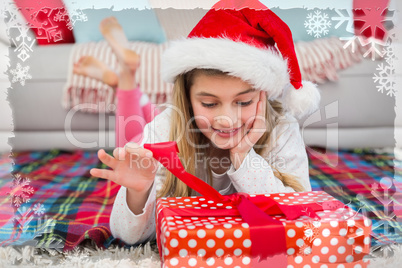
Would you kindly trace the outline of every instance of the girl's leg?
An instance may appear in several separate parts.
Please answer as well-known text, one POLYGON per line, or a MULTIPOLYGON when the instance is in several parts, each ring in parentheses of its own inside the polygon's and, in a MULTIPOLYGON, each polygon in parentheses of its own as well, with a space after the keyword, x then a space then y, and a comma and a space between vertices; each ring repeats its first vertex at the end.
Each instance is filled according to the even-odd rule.
POLYGON ((122 147, 136 136, 142 133, 146 123, 139 100, 140 100, 143 95, 139 87, 134 88, 128 86, 134 84, 134 75, 132 70, 127 68, 122 67, 119 76, 119 83, 116 92, 117 101, 116 118, 116 127, 115 131, 116 135, 116 147, 122 147))
MULTIPOLYGON (((122 89, 123 87, 129 89, 131 88, 134 82, 134 76, 135 72, 139 66, 140 62, 140 58, 138 54, 133 51, 129 49, 129 44, 127 39, 121 26, 115 17, 110 17, 101 21, 100 26, 100 30, 105 38, 108 42, 117 56, 123 69, 131 70, 133 71, 132 76, 126 75, 127 81, 120 80, 121 84, 118 87, 122 89)), ((142 94, 140 101, 140 104, 145 120, 147 123, 153 120, 154 116, 160 113, 151 102, 146 94, 142 94)))
MULTIPOLYGON (((141 92, 140 88, 136 86, 135 75, 137 68, 139 67, 140 61, 139 55, 129 49, 128 41, 124 33, 122 28, 118 22, 114 17, 110 17, 103 20, 100 24, 100 30, 104 37, 108 42, 118 59, 120 70, 118 83, 116 92, 117 98, 116 123, 116 147, 122 147, 129 141, 141 134, 146 123, 147 123, 144 117, 141 101, 146 95, 141 92)), ((133 141, 138 142, 138 140, 133 141)))
MULTIPOLYGON (((81 75, 95 79, 96 79, 116 89, 119 79, 118 75, 113 71, 105 64, 92 56, 84 56, 79 59, 79 61, 75 63, 74 62, 73 71, 76 74, 81 75)), ((140 99, 140 104, 144 118, 146 123, 152 121, 155 116, 160 113, 158 109, 151 102, 146 94, 142 93, 140 99)))

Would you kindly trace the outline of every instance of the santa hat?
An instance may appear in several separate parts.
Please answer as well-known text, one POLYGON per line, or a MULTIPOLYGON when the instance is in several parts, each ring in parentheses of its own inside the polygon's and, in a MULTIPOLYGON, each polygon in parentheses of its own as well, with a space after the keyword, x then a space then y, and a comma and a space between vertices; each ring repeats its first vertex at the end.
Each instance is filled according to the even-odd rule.
POLYGON ((217 69, 239 78, 250 84, 257 89, 267 91, 268 99, 281 101, 285 109, 293 115, 299 118, 312 113, 319 108, 320 94, 315 84, 307 81, 302 81, 300 70, 296 56, 291 32, 288 26, 274 13, 258 1, 246 1, 247 7, 243 3, 235 7, 231 6, 228 9, 227 2, 240 4, 240 1, 219 1, 204 17, 203 17, 186 38, 172 42, 162 57, 162 65, 161 72, 163 80, 173 83, 177 76, 197 68, 202 69, 217 69))

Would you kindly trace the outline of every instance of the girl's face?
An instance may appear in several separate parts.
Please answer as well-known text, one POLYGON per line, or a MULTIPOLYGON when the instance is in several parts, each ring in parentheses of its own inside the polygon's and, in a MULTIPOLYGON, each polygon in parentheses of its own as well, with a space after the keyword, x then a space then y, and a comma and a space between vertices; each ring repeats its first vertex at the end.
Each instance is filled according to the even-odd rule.
POLYGON ((238 78, 225 75, 207 75, 200 73, 193 78, 193 83, 190 89, 190 99, 194 114, 194 119, 197 126, 204 135, 220 149, 230 149, 236 146, 247 133, 252 126, 256 112, 259 99, 259 91, 253 89, 251 85, 238 78))

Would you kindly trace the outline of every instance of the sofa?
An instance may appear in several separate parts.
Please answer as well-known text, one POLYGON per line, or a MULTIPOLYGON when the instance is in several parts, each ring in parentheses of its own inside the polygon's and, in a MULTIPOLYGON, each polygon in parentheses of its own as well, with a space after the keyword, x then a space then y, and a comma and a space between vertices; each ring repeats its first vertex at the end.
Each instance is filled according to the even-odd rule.
MULTIPOLYGON (((87 150, 108 149, 114 148, 114 118, 113 114, 102 115, 77 112, 71 117, 71 111, 63 109, 61 104, 62 90, 67 80, 69 56, 74 44, 66 44, 42 46, 35 46, 30 58, 26 62, 30 68, 31 79, 27 80, 24 86, 17 82, 11 84, 11 75, 5 73, 8 69, 7 62, 18 61, 14 48, 0 42, 0 71, 0 151, 5 152, 11 149, 16 151, 31 150, 49 150, 53 148, 68 150, 83 149, 87 150), (66 130, 66 122, 71 119, 71 132, 66 130)), ((339 80, 319 85, 322 98, 319 111, 306 118, 301 118, 299 122, 304 141, 307 146, 320 146, 328 148, 355 148, 368 147, 375 148, 395 146, 395 135, 402 135, 402 118, 397 116, 396 98, 377 91, 373 76, 381 60, 374 61, 365 58, 361 62, 339 72, 339 80)), ((195 9, 191 11, 160 9, 155 11, 166 32, 167 39, 171 40, 188 33, 205 11, 195 9), (187 20, 184 25, 179 22, 183 19, 187 20)))

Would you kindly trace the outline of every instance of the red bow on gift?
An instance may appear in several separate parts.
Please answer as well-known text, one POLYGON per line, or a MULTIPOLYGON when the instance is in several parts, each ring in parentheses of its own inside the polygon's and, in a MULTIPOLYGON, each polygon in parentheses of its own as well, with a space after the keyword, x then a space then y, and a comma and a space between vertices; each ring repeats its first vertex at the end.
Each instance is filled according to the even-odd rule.
MULTIPOLYGON (((242 219, 249 225, 250 231, 250 238, 252 242, 251 254, 254 264, 269 257, 280 255, 280 264, 272 267, 280 267, 286 264, 286 250, 285 229, 282 223, 269 215, 284 214, 288 220, 292 220, 304 215, 316 218, 320 218, 314 213, 323 209, 319 204, 287 205, 282 205, 269 198, 262 196, 256 198, 256 204, 249 200, 249 195, 245 193, 236 193, 231 195, 223 196, 211 186, 205 182, 191 174, 185 171, 178 156, 178 147, 175 141, 150 144, 144 144, 144 148, 153 152, 153 157, 169 170, 173 174, 191 188, 205 197, 217 202, 230 204, 237 209, 230 211, 226 210, 214 212, 222 216, 233 215, 234 211, 236 215, 241 215, 242 219)), ((194 215, 192 211, 188 215, 194 215)))

